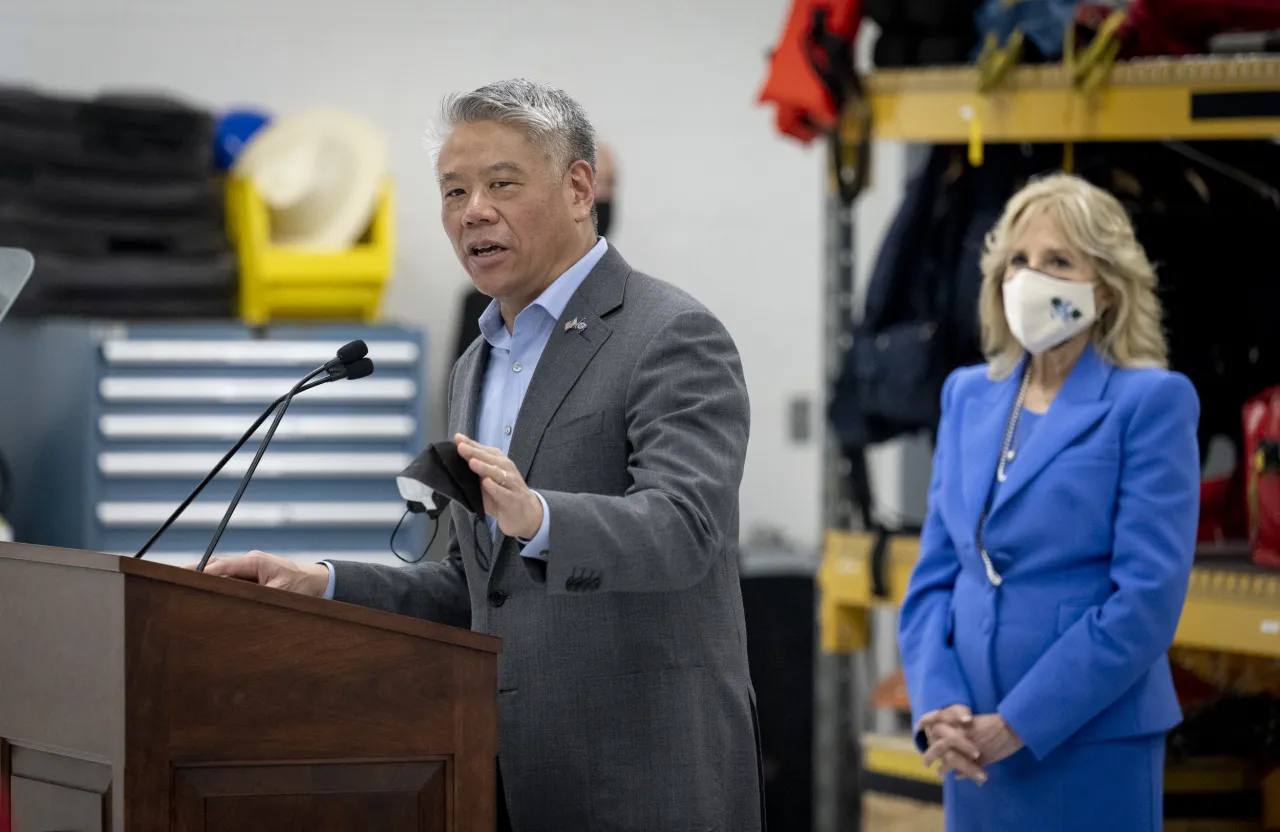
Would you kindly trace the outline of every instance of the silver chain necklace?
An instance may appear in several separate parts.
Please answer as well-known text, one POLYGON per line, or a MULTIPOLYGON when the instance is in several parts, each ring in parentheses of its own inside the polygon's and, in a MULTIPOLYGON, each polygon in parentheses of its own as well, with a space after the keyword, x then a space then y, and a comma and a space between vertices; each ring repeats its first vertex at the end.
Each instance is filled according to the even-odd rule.
POLYGON ((1028 369, 1023 374, 1019 389, 1010 413, 1001 448, 1001 452, 997 470, 997 480, 1002 483, 1007 479, 1005 468, 1007 463, 1013 460, 1015 452, 1012 448, 1012 443, 1023 408, 1029 385, 1030 373, 1028 369))
MULTIPOLYGON (((996 474, 996 480, 1001 483, 1006 481, 1006 464, 1014 458, 1012 444, 1016 428, 1022 412, 1030 381, 1030 367, 1029 362, 1023 373, 1018 392, 1009 415, 1000 451, 996 474)), ((989 582, 997 588, 1004 581, 995 568, 982 540, 982 528, 986 520, 991 501, 990 496, 979 520, 975 536, 977 547, 981 555, 989 582)))

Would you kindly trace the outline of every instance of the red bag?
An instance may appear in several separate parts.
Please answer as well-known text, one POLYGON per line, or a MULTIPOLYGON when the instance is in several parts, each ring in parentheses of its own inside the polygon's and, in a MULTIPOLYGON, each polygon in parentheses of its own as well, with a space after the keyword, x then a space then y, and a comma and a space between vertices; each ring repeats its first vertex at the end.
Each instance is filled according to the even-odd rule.
POLYGON ((861 21, 861 0, 794 0, 782 38, 772 53, 769 74, 758 98, 759 103, 774 102, 778 107, 776 121, 779 130, 806 143, 835 127, 843 103, 840 99, 845 74, 852 72, 851 48, 861 21), (844 67, 844 56, 834 54, 842 51, 849 52, 848 68, 844 67))
POLYGON ((1261 32, 1280 28, 1280 0, 1132 0, 1120 33, 1123 58, 1149 56, 1203 54, 1208 52, 1209 39, 1215 35, 1227 32, 1261 32))
POLYGON ((1253 561, 1259 565, 1274 568, 1280 568, 1280 386, 1269 388, 1246 402, 1243 409, 1244 455, 1249 525, 1249 540, 1253 561))
POLYGON ((1199 523, 1197 537, 1197 544, 1233 544, 1249 538, 1249 522, 1245 489, 1246 476, 1238 463, 1237 469, 1228 476, 1201 481, 1201 489, 1199 523))

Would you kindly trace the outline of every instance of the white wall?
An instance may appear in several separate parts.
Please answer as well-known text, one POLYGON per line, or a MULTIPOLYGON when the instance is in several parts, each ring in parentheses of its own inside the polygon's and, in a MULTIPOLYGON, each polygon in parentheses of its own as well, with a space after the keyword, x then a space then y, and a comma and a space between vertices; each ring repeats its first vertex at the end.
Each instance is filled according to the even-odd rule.
POLYGON ((821 520, 819 441, 792 445, 786 421, 790 399, 799 395, 820 402, 822 152, 802 149, 775 134, 771 112, 753 103, 765 70, 765 52, 779 34, 789 4, 783 0, 595 0, 541 0, 532 3, 395 0, 7 0, 0 4, 0 82, 31 81, 49 89, 82 92, 127 87, 173 91, 212 108, 251 104, 279 112, 319 104, 348 108, 381 124, 389 136, 399 195, 398 276, 385 306, 394 318, 424 326, 434 346, 430 388, 437 403, 452 346, 457 300, 466 280, 441 231, 430 160, 423 148, 423 132, 442 94, 517 74, 558 84, 580 99, 619 156, 621 178, 616 243, 635 266, 683 286, 718 312, 740 344, 753 399, 753 436, 742 496, 744 536, 758 525, 774 525, 806 547, 818 545, 821 520))

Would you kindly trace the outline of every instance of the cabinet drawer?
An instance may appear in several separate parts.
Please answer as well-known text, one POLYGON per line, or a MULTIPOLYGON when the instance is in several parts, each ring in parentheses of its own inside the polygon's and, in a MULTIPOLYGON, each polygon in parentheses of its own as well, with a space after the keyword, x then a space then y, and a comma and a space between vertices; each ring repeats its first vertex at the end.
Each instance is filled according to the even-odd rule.
MULTIPOLYGON (((306 527, 310 528, 339 527, 392 526, 401 518, 406 505, 399 501, 255 501, 244 500, 239 505, 228 527, 258 528, 306 527)), ((106 528, 158 527, 181 502, 175 501, 102 501, 95 506, 95 517, 106 528)), ((194 502, 176 522, 175 526, 215 528, 225 512, 228 502, 194 502)))
MULTIPOLYGON (((348 342, 338 339, 292 340, 174 339, 112 339, 102 342, 102 358, 108 366, 172 366, 309 367, 314 368, 333 357, 338 348, 348 342)), ((421 352, 418 345, 410 341, 366 339, 370 358, 379 366, 409 366, 418 361, 421 352)))
MULTIPOLYGON (((248 412, 234 414, 128 413, 113 412, 102 415, 99 420, 99 432, 105 439, 117 441, 162 440, 210 441, 234 442, 257 417, 258 413, 248 412)), ((380 414, 294 414, 292 406, 274 434, 273 443, 303 440, 338 439, 348 442, 367 442, 381 440, 406 440, 414 437, 418 428, 417 421, 409 415, 392 413, 380 414)), ((255 440, 264 437, 271 423, 269 418, 254 434, 255 440)))
MULTIPOLYGON (((252 403, 264 406, 290 390, 298 379, 286 376, 261 378, 211 377, 204 378, 147 376, 130 377, 109 375, 100 380, 99 389, 100 397, 109 404, 136 402, 179 402, 241 404, 252 403)), ((357 403, 362 402, 410 402, 416 396, 416 384, 409 379, 397 378, 383 379, 370 378, 352 382, 339 382, 322 386, 297 397, 291 407, 317 402, 357 403)))
MULTIPOLYGON (((290 477, 393 477, 404 469, 413 459, 407 454, 370 452, 326 453, 277 451, 270 448, 260 461, 254 478, 290 477)), ((109 451, 98 454, 98 470, 103 477, 202 477, 215 466, 222 455, 218 453, 109 451)), ((220 473, 220 477, 242 477, 252 462, 252 454, 243 451, 230 460, 220 473)))

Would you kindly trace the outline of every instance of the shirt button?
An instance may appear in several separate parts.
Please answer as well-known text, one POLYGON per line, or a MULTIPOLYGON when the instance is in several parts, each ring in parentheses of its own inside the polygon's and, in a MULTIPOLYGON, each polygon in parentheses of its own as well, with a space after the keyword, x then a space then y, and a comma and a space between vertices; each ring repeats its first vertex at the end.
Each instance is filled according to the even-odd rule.
POLYGON ((521 372, 523 368, 521 362, 516 361, 512 366, 512 370, 517 373, 521 372))
POLYGON ((504 434, 507 436, 511 436, 513 432, 513 428, 510 424, 504 427, 504 434))

